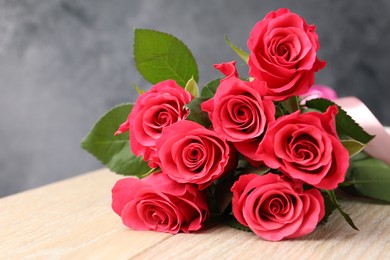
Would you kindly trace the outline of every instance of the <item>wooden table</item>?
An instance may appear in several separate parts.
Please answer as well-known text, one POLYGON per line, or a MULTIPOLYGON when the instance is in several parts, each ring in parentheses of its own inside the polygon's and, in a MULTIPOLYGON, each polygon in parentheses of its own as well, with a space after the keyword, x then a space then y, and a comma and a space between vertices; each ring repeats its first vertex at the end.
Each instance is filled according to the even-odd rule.
POLYGON ((63 181, 0 199, 0 259, 153 259, 246 259, 250 258, 265 259, 390 259, 390 205, 378 205, 361 202, 352 202, 342 201, 343 208, 349 212, 360 230, 359 232, 350 228, 338 214, 333 214, 326 225, 322 225, 314 232, 300 239, 280 242, 267 242, 248 232, 236 230, 226 226, 216 226, 196 234, 183 234, 173 235, 161 233, 133 231, 123 226, 120 219, 110 208, 111 198, 110 191, 116 180, 122 177, 103 169, 63 181))

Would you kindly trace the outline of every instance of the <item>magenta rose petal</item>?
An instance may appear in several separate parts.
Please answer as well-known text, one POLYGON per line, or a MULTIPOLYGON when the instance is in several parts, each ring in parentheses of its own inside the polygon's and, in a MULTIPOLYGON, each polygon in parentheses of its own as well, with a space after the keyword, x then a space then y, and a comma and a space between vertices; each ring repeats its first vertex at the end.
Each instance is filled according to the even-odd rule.
POLYGON ((131 177, 127 178, 125 178, 117 181, 115 185, 112 189, 112 210, 120 216, 123 209, 129 200, 133 199, 135 195, 134 191, 140 189, 142 186, 141 182, 138 179, 131 177))
POLYGON ((335 122, 335 118, 338 108, 334 106, 329 108, 324 114, 316 112, 312 112, 301 114, 299 111, 289 115, 283 116, 270 124, 262 142, 256 152, 258 158, 262 158, 264 162, 268 167, 277 168, 283 173, 291 178, 300 180, 321 189, 333 189, 337 187, 339 183, 344 181, 349 164, 349 154, 338 138, 334 136, 335 122))
POLYGON ((174 180, 180 183, 191 183, 197 185, 202 190, 206 188, 214 181, 235 167, 237 160, 234 149, 227 143, 225 139, 219 137, 217 133, 191 121, 184 120, 171 125, 163 130, 161 138, 157 142, 157 150, 160 158, 162 171, 174 180))
POLYGON ((225 78, 235 77, 239 77, 236 67, 236 62, 234 59, 234 61, 218 64, 214 64, 214 68, 218 69, 221 72, 227 77, 225 78))
POLYGON ((134 106, 125 123, 120 126, 117 132, 118 134, 123 132, 129 130, 129 135, 132 153, 137 156, 142 156, 144 160, 148 162, 153 167, 158 166, 159 160, 156 149, 156 141, 161 135, 162 130, 166 127, 178 121, 183 120, 188 116, 188 111, 184 106, 190 102, 193 98, 190 93, 183 89, 173 80, 167 80, 156 84, 148 91, 139 96, 134 106))
POLYGON ((272 101, 264 101, 261 96, 263 83, 256 81, 256 83, 248 82, 243 81, 237 78, 232 77, 226 79, 221 82, 214 97, 203 103, 201 107, 203 111, 207 112, 213 126, 214 131, 223 138, 233 143, 240 153, 241 153, 254 163, 261 161, 254 152, 255 148, 259 146, 259 144, 268 124, 275 120, 275 107, 272 101))
POLYGON ((255 25, 250 34, 247 44, 250 51, 249 59, 248 63, 249 67, 249 74, 256 79, 260 79, 267 82, 267 89, 265 97, 278 101, 286 99, 292 96, 306 93, 314 82, 314 74, 326 64, 317 59, 317 52, 319 48, 318 37, 315 31, 315 27, 307 25, 305 21, 299 15, 292 13, 287 9, 279 9, 283 11, 270 12, 266 17, 255 25))
POLYGON ((123 224, 135 230, 153 230, 161 232, 174 233, 196 231, 202 229, 209 216, 209 212, 206 194, 198 190, 195 185, 189 184, 180 184, 170 179, 166 174, 160 173, 155 173, 143 179, 128 178, 123 180, 119 180, 113 189, 112 204, 114 209, 121 216, 123 224))
POLYGON ((242 225, 247 226, 256 234, 266 240, 277 241, 287 238, 298 237, 305 235, 313 231, 318 223, 324 217, 324 201, 319 190, 315 189, 303 190, 302 183, 271 173, 269 173, 261 176, 254 174, 248 174, 240 176, 239 180, 235 182, 231 190, 233 193, 232 207, 234 216, 242 225))

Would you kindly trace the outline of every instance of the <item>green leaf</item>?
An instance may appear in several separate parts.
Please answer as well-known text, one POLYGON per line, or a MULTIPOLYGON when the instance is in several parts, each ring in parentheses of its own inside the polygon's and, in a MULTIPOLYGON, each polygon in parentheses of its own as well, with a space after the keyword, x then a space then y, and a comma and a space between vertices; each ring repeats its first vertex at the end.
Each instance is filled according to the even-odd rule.
POLYGON ((239 164, 238 167, 240 167, 239 170, 239 174, 245 174, 254 173, 258 175, 263 175, 269 172, 270 170, 270 168, 265 165, 265 164, 258 167, 255 167, 251 165, 246 161, 248 160, 239 160, 239 164))
POLYGON ((189 109, 189 114, 187 118, 187 120, 190 120, 198 123, 206 127, 207 128, 211 126, 211 121, 209 120, 208 113, 205 112, 201 110, 201 103, 202 103, 208 99, 205 98, 195 98, 189 103, 185 106, 189 109))
POLYGON ((390 166, 381 160, 372 158, 368 158, 363 160, 351 163, 349 175, 346 184, 352 184, 358 192, 365 196, 372 198, 390 202, 390 166))
POLYGON ((248 63, 249 58, 249 54, 244 51, 235 45, 231 42, 230 41, 225 34, 225 40, 234 52, 246 63, 248 63))
POLYGON ((263 175, 269 172, 270 170, 270 168, 265 165, 261 165, 263 166, 257 167, 252 168, 250 172, 253 173, 257 174, 258 175, 263 175))
POLYGON ((297 95, 292 97, 286 100, 280 102, 285 109, 290 113, 292 113, 298 110, 299 110, 299 103, 297 95))
POLYGON ((359 230, 356 226, 353 221, 348 214, 344 212, 341 208, 340 204, 338 203, 337 198, 333 190, 326 190, 326 192, 330 201, 339 212, 348 224, 354 229, 359 231, 359 230))
POLYGON ((372 158, 365 152, 363 151, 359 153, 353 157, 351 159, 352 162, 360 161, 365 159, 372 158))
MULTIPOLYGON (((375 136, 369 134, 358 124, 339 106, 337 106, 339 111, 336 117, 336 126, 338 133, 344 134, 360 142, 361 143, 366 144, 374 138, 375 136)), ((329 106, 335 105, 335 103, 329 100, 321 98, 317 98, 319 99, 315 99, 307 101, 306 104, 307 107, 316 109, 324 113, 329 106)))
POLYGON ((352 157, 356 155, 362 151, 362 150, 367 146, 355 140, 341 140, 341 142, 346 149, 348 150, 350 157, 352 157))
POLYGON ((321 192, 324 199, 325 210, 325 214, 322 220, 321 219, 321 223, 326 223, 328 220, 330 216, 334 211, 336 208, 334 204, 330 199, 326 192, 321 192))
POLYGON ((161 168, 159 167, 155 167, 157 168, 150 168, 149 172, 146 173, 141 176, 141 178, 147 177, 148 176, 154 173, 156 173, 161 172, 161 168))
POLYGON ((196 98, 197 97, 199 97, 199 89, 198 85, 192 76, 191 79, 186 83, 185 90, 189 92, 192 96, 196 98))
POLYGON ((245 226, 241 224, 232 216, 228 216, 225 220, 224 223, 229 226, 236 229, 243 231, 252 232, 252 230, 248 227, 245 226))
POLYGON ((198 70, 196 62, 192 54, 185 44, 175 37, 169 34, 157 31, 146 29, 135 29, 134 34, 134 58, 137 69, 144 78, 153 84, 170 79, 175 80, 178 84, 184 88, 187 82, 192 77, 198 82, 198 70))
POLYGON ((137 157, 131 152, 129 138, 128 134, 123 134, 114 136, 115 131, 118 129, 119 125, 125 121, 133 106, 134 105, 128 103, 126 104, 118 105, 109 111, 99 119, 87 135, 81 142, 81 147, 93 155, 111 170, 119 174, 126 175, 132 175, 141 177, 141 176, 150 171, 150 169, 147 164, 141 157, 137 157))
POLYGON ((283 106, 277 102, 275 103, 274 101, 275 105, 275 118, 278 118, 285 115, 284 108, 280 107, 283 106))
POLYGON ((218 87, 219 87, 221 78, 217 78, 207 83, 203 88, 201 93, 201 97, 208 99, 210 99, 214 96, 216 92, 218 87))
POLYGON ((234 183, 235 179, 229 178, 222 178, 222 180, 219 179, 216 183, 214 195, 216 203, 216 213, 218 214, 222 214, 231 212, 231 203, 233 194, 230 190, 234 183))

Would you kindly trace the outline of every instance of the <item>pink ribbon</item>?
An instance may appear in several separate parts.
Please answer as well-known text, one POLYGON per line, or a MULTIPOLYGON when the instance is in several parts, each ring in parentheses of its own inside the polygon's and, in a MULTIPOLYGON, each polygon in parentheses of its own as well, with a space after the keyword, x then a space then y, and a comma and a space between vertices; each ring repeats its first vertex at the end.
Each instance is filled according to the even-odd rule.
POLYGON ((343 108, 348 114, 370 134, 377 136, 371 141, 369 143, 365 149, 365 151, 373 157, 380 159, 384 161, 388 164, 390 164, 390 137, 389 135, 383 126, 368 108, 364 104, 362 101, 355 97, 345 97, 334 100, 337 104, 343 108))

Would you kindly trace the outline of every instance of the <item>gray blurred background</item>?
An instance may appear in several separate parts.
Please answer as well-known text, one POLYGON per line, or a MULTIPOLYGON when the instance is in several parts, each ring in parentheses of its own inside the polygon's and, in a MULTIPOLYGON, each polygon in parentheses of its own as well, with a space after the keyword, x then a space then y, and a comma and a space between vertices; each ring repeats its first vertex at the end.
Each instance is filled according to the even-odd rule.
POLYGON ((389 80, 390 70, 390 0, 366 1, 331 1, 313 0, 303 1, 218 0, 214 1, 206 0, 190 1, 175 0, 0 0, 0 197, 96 169, 103 166, 79 147, 79 143, 97 119, 109 108, 123 102, 135 101, 137 95, 130 84, 134 83, 146 89, 150 87, 137 72, 132 59, 133 27, 157 29, 173 34, 186 43, 197 59, 200 72, 200 85, 219 75, 213 68, 211 64, 237 59, 224 41, 224 32, 236 44, 246 50, 246 40, 253 25, 271 10, 281 7, 287 7, 305 17, 308 22, 316 24, 321 46, 319 57, 327 61, 327 67, 317 75, 317 82, 334 87, 341 96, 354 95, 363 100, 384 124, 390 124, 389 80))

